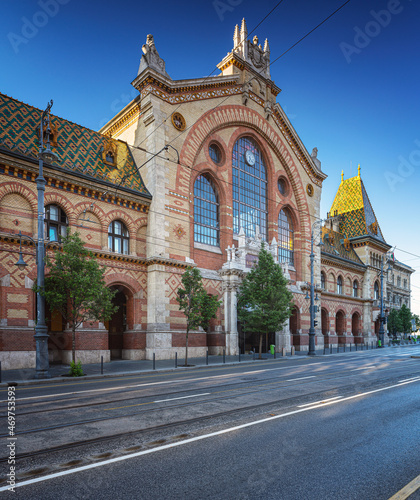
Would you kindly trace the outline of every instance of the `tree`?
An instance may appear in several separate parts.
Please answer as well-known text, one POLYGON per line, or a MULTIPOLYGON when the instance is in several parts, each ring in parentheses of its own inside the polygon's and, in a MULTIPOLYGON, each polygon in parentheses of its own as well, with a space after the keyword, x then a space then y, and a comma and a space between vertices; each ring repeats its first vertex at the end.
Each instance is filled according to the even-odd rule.
POLYGON ((401 324, 401 329, 404 334, 410 334, 412 330, 411 317, 412 317, 411 312, 404 303, 400 308, 399 312, 399 316, 401 324))
POLYGON ((387 318, 387 320, 388 332, 393 333, 391 334, 395 337, 397 333, 402 331, 402 326, 398 311, 396 309, 392 309, 389 314, 387 318))
POLYGON ((216 297, 208 295, 207 294, 202 283, 202 278, 200 272, 197 268, 188 267, 182 276, 181 280, 183 287, 178 289, 176 299, 179 304, 179 309, 182 310, 187 320, 186 339, 185 366, 188 366, 188 351, 189 331, 197 329, 201 326, 205 329, 207 329, 211 318, 215 317, 218 308, 220 304, 216 297))
POLYGON ((243 281, 239 288, 238 297, 238 319, 246 324, 247 331, 259 333, 259 359, 262 359, 262 343, 263 335, 273 331, 278 331, 290 316, 293 305, 291 292, 287 288, 287 281, 284 277, 280 266, 275 262, 273 257, 269 251, 263 245, 259 253, 257 266, 253 267, 243 281))
POLYGON ((86 249, 77 231, 74 235, 69 233, 63 238, 61 248, 55 251, 52 259, 47 256, 46 261, 47 273, 44 290, 39 290, 44 296, 51 310, 59 311, 72 330, 72 360, 75 364, 75 354, 76 350, 75 335, 76 329, 84 322, 100 321, 104 322, 110 319, 112 315, 119 307, 112 305, 112 299, 116 292, 106 287, 104 279, 105 269, 99 265, 92 252, 86 249))

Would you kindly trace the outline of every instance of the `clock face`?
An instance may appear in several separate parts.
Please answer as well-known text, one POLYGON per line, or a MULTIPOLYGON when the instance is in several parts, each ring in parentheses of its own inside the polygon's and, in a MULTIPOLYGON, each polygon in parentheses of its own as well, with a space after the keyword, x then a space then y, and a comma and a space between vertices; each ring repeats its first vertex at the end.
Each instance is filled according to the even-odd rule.
POLYGON ((255 155, 249 150, 248 149, 245 153, 245 160, 248 165, 253 166, 255 163, 255 155))

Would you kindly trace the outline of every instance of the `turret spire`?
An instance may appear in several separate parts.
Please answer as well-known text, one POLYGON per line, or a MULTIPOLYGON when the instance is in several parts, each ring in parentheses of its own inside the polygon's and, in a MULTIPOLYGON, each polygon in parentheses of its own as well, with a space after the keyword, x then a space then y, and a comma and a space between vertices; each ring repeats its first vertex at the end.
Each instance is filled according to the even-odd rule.
POLYGON ((234 45, 234 51, 239 46, 240 42, 240 35, 238 23, 235 27, 233 39, 234 45))

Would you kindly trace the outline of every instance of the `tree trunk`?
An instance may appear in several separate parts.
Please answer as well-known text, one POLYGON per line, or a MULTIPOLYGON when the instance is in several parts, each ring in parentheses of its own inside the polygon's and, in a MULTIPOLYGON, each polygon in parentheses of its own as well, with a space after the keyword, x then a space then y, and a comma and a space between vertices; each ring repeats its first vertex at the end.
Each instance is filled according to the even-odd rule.
POLYGON ((188 341, 189 329, 187 326, 186 339, 186 343, 185 360, 185 366, 188 366, 188 341))
POLYGON ((73 326, 72 333, 72 359, 73 363, 77 362, 75 361, 76 343, 75 329, 73 326))
POLYGON ((263 333, 260 333, 259 346, 259 359, 262 359, 262 345, 263 333))

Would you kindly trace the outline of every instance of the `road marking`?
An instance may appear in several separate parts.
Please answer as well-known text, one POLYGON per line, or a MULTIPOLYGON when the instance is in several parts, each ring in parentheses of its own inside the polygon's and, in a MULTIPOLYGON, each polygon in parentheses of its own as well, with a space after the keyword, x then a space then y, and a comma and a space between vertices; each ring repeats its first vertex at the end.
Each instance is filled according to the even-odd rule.
POLYGON ((371 368, 375 368, 375 365, 366 365, 368 366, 357 368, 349 371, 358 371, 367 369, 371 368))
MULTIPOLYGON (((278 415, 268 417, 211 433, 164 445, 130 454, 75 468, 20 482, 15 484, 14 488, 25 486, 80 472, 142 456, 199 441, 233 432, 289 416, 331 405, 355 399, 412 383, 414 383, 419 380, 413 380, 392 385, 358 394, 344 398, 302 408, 278 415)), ((9 486, 0 487, 0 492, 8 490, 9 486)), ((414 481, 418 481, 417 477, 414 481)))
POLYGON ((419 475, 412 481, 390 498, 389 500, 404 500, 408 498, 410 496, 416 491, 420 488, 420 475, 419 475))
POLYGON ((292 379, 288 379, 286 380, 287 382, 292 381, 304 380, 305 379, 316 378, 316 376, 306 376, 308 377, 303 377, 292 379))
POLYGON ((325 399, 320 401, 309 403, 302 405, 298 406, 298 408, 302 408, 318 404, 324 404, 327 402, 334 400, 340 399, 344 396, 342 396, 332 397, 334 398, 325 399))
POLYGON ((406 379, 399 381, 402 382, 413 381, 420 380, 420 377, 418 376, 414 377, 408 379, 406 379))
POLYGON ((180 397, 168 399, 162 400, 158 400, 152 402, 154 403, 159 403, 164 402, 177 400, 189 398, 198 397, 212 394, 210 393, 204 393, 202 394, 192 395, 180 397))

